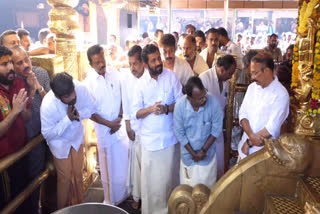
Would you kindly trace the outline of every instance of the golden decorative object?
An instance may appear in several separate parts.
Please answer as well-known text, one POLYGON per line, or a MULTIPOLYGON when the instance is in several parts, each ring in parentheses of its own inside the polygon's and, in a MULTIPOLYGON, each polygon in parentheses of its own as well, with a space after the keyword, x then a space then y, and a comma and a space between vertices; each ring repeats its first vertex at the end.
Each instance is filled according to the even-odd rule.
MULTIPOLYGON (((265 205, 265 194, 284 195, 294 197, 296 193, 297 185, 299 179, 298 172, 308 176, 320 176, 320 155, 320 142, 306 137, 290 134, 286 134, 281 136, 278 140, 274 140, 266 141, 266 147, 242 160, 227 172, 211 189, 209 200, 200 211, 201 214, 209 214, 213 213, 226 214, 232 213, 236 211, 247 213, 263 213, 265 205)), ((179 196, 180 202, 187 196, 190 201, 190 191, 179 192, 180 186, 174 190, 175 194, 172 194, 169 200, 169 204, 175 202, 175 196, 179 196)), ((169 206, 169 213, 177 213, 172 210, 175 206, 169 206)))
POLYGON ((49 27, 52 32, 56 34, 56 54, 63 57, 64 65, 64 71, 72 75, 75 80, 79 78, 78 74, 77 51, 75 35, 77 30, 79 29, 78 18, 78 14, 73 8, 78 4, 79 0, 48 0, 48 2, 53 8, 49 13, 49 17, 50 21, 49 23, 49 27))
POLYGON ((77 6, 79 2, 79 0, 47 0, 48 4, 53 7, 61 7, 66 6, 71 7, 73 8, 77 6))
POLYGON ((265 144, 267 149, 269 153, 276 162, 287 169, 298 172, 303 172, 309 164, 312 159, 312 156, 310 150, 310 143, 309 139, 305 137, 292 134, 284 134, 279 139, 275 140, 265 140, 265 144))
POLYGON ((49 25, 50 31, 55 34, 59 37, 74 37, 76 32, 80 29, 80 27, 78 21, 78 13, 73 8, 69 7, 57 7, 52 9, 49 13, 50 20, 49 25))
POLYGON ((64 63, 63 58, 62 56, 52 55, 42 55, 38 56, 31 56, 30 58, 33 66, 36 66, 44 68, 48 73, 50 77, 51 79, 53 75, 53 74, 61 72, 65 71, 64 70, 64 63))
POLYGON ((198 184, 193 188, 188 185, 185 184, 178 186, 172 193, 169 199, 168 207, 169 211, 169 214, 198 214, 201 210, 207 201, 208 201, 210 193, 210 189, 206 186, 202 184, 198 184))

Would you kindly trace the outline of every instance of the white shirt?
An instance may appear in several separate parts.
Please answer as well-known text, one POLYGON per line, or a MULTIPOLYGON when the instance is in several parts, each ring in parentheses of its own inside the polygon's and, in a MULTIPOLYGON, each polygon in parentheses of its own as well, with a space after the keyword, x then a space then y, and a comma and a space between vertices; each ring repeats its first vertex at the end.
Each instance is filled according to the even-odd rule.
POLYGON ((175 55, 175 59, 173 71, 174 71, 180 81, 181 84, 184 85, 186 84, 189 78, 193 76, 193 71, 190 66, 188 62, 187 61, 176 56, 175 55))
POLYGON ((222 85, 223 83, 222 91, 220 92, 219 82, 218 79, 215 66, 212 67, 212 68, 206 71, 199 75, 199 77, 201 80, 204 86, 208 91, 211 95, 213 95, 219 102, 222 110, 223 109, 224 109, 226 105, 228 100, 229 86, 229 82, 227 81, 223 81, 222 85))
POLYGON ((52 90, 47 93, 42 102, 40 111, 41 121, 41 130, 42 134, 46 140, 52 153, 56 158, 60 159, 64 159, 68 158, 69 153, 72 146, 77 152, 83 141, 84 133, 84 129, 81 120, 90 118, 92 114, 96 112, 95 107, 96 106, 95 101, 85 86, 81 83, 75 80, 74 79, 75 91, 77 96, 77 100, 75 106, 79 113, 80 117, 80 122, 76 121, 71 121, 67 115, 67 111, 68 105, 61 102, 62 101, 55 96, 52 90))
POLYGON ((135 88, 137 84, 138 80, 138 78, 133 75, 130 70, 130 69, 121 72, 121 90, 122 98, 123 118, 125 120, 130 120, 131 128, 133 130, 137 133, 139 133, 140 123, 140 122, 136 117, 135 112, 132 111, 133 100, 135 99, 134 92, 135 92, 135 88))
MULTIPOLYGON (((180 82, 177 77, 173 72, 169 70, 164 68, 162 73, 158 76, 158 80, 153 79, 147 70, 144 73, 142 77, 138 80, 136 89, 135 93, 135 97, 133 104, 133 111, 136 115, 139 110, 147 108, 154 105, 157 102, 161 101, 161 105, 170 105, 176 102, 182 95, 182 87, 180 82)), ((145 149, 149 151, 155 151, 164 149, 169 147, 177 143, 173 130, 173 116, 171 112, 168 115, 164 114, 159 115, 151 114, 141 119, 140 133, 141 137, 141 142, 145 149)))
POLYGON ((230 54, 231 55, 236 56, 237 69, 243 69, 242 55, 241 48, 235 43, 230 40, 226 45, 221 48, 221 51, 226 54, 230 54))
POLYGON ((209 69, 209 67, 204 59, 198 54, 197 53, 193 68, 194 73, 198 74, 198 75, 205 71, 209 69))
MULTIPOLYGON (((202 58, 203 58, 205 62, 207 62, 208 50, 208 48, 206 48, 200 52, 200 56, 202 56, 202 58)), ((216 65, 216 59, 217 61, 216 56, 216 55, 221 53, 220 49, 219 51, 218 49, 217 52, 214 57, 214 59, 211 66, 212 67, 216 65)))
MULTIPOLYGON (((119 115, 121 106, 121 90, 120 73, 115 69, 107 66, 106 70, 105 77, 97 73, 94 69, 90 69, 85 80, 84 81, 88 89, 96 100, 97 106, 97 114, 106 120, 113 121, 117 119, 119 115)), ((116 140, 117 134, 119 131, 111 135, 110 134, 110 128, 104 125, 94 123, 95 129, 99 144, 103 147, 107 148, 117 141, 116 140)))
MULTIPOLYGON (((256 82, 250 84, 246 93, 242 104, 240 108, 239 115, 239 120, 241 125, 241 120, 246 119, 248 120, 253 133, 257 133, 263 129, 266 128, 271 135, 273 139, 277 139, 280 135, 280 130, 281 126, 287 117, 289 113, 289 96, 285 88, 281 84, 275 76, 275 79, 270 83, 268 87, 263 88, 255 83, 256 82)), ((248 138, 247 134, 244 132, 238 147, 239 154, 241 158, 247 157, 241 150, 243 145, 248 138)), ((249 149, 249 155, 263 148, 263 146, 261 147, 254 146, 249 149)))

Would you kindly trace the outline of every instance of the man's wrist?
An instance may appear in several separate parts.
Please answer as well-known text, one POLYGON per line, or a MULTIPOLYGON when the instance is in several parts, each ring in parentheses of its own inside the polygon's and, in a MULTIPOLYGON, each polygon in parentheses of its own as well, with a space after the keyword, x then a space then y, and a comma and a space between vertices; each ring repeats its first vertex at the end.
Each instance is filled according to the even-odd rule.
POLYGON ((246 141, 246 145, 247 144, 249 148, 253 147, 253 146, 250 142, 248 138, 246 141))

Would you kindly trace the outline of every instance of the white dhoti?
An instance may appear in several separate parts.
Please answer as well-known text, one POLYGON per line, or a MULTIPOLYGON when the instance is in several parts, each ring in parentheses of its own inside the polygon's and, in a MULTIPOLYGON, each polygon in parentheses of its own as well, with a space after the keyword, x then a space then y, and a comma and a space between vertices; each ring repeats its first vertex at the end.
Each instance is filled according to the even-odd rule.
POLYGON ((134 200, 138 203, 141 198, 141 150, 140 137, 141 136, 137 135, 135 137, 135 141, 130 141, 129 165, 128 170, 127 186, 128 190, 132 195, 134 200))
MULTIPOLYGON (((113 134, 108 140, 114 140, 108 147, 101 146, 99 142, 98 144, 99 158, 100 169, 101 175, 101 179, 104 191, 104 203, 116 205, 120 203, 125 200, 128 196, 128 192, 126 186, 127 174, 128 170, 128 137, 124 136, 119 131, 113 134)), ((106 139, 99 139, 98 137, 98 141, 105 140, 106 139)))
POLYGON ((186 166, 181 160, 180 171, 180 184, 187 184, 193 187, 198 184, 203 184, 210 188, 216 183, 217 173, 217 159, 215 154, 211 162, 207 165, 197 165, 197 164, 190 166, 186 166))
POLYGON ((142 207, 142 214, 168 214, 168 209, 167 204, 171 193, 175 187, 179 184, 179 171, 180 149, 180 144, 176 144, 174 145, 162 150, 156 151, 148 151, 141 147, 141 185, 142 207))

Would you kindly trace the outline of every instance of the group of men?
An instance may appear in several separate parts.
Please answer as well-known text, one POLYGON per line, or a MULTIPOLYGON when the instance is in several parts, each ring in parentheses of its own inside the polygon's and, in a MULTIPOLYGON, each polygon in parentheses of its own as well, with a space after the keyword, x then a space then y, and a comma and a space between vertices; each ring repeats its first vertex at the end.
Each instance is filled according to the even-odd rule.
MULTIPOLYGON (((132 194, 137 209, 141 200, 142 214, 167 213, 167 202, 172 191, 178 184, 188 184, 192 186, 202 183, 210 187, 224 174, 224 149, 223 128, 224 110, 227 104, 229 85, 228 80, 237 72, 250 75, 252 81, 245 96, 239 112, 240 122, 244 132, 239 145, 239 152, 241 159, 264 147, 264 139, 279 137, 281 125, 289 114, 289 96, 274 74, 274 63, 271 55, 254 53, 244 57, 244 70, 242 62, 242 56, 238 46, 230 40, 225 29, 210 28, 206 34, 207 47, 198 54, 197 41, 194 35, 195 29, 190 29, 181 46, 183 58, 179 57, 177 52, 178 42, 173 34, 163 34, 158 41, 153 41, 142 48, 135 44, 127 53, 129 70, 120 72, 115 68, 107 66, 104 50, 100 45, 93 45, 86 52, 91 67, 83 83, 75 80, 65 72, 56 74, 50 82, 47 72, 40 68, 32 67, 28 53, 20 46, 8 47, 0 46, 0 153, 2 157, 19 150, 32 138, 42 133, 52 153, 57 174, 57 200, 59 209, 83 202, 82 179, 84 127, 81 120, 89 119, 93 121, 98 144, 100 172, 104 193, 104 203, 117 205, 132 194)), ((12 188, 20 192, 25 179, 21 179, 21 168, 27 164, 22 160, 8 170, 9 177, 13 180, 12 188)), ((44 166, 38 166, 35 159, 44 156, 44 149, 40 148, 27 156, 30 166, 38 168, 27 172, 28 178, 32 179, 41 172, 44 166)), ((35 192, 34 203, 39 199, 39 192, 35 192)), ((43 143, 38 147, 44 147, 43 143)))

